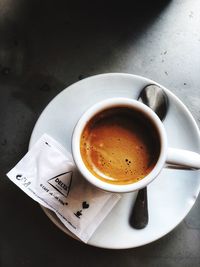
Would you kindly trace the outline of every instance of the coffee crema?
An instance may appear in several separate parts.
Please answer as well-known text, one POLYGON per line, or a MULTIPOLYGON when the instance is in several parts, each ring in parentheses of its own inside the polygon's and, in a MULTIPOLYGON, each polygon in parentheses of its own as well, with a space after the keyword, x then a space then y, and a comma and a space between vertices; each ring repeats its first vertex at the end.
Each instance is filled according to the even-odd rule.
POLYGON ((88 170, 96 177, 105 182, 113 184, 128 184, 136 182, 145 177, 154 167, 159 157, 160 149, 158 134, 147 119, 135 110, 127 107, 113 107, 100 112, 91 119, 87 123, 81 135, 80 146, 80 150, 83 161, 88 170))

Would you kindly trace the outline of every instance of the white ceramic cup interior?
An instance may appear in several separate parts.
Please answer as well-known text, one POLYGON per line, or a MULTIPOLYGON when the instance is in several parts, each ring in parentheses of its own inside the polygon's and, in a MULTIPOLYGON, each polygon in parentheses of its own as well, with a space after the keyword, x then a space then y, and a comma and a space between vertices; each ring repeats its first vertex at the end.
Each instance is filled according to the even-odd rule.
POLYGON ((159 174, 163 167, 166 161, 167 153, 167 139, 166 135, 165 130, 162 123, 156 114, 148 107, 140 102, 132 99, 124 98, 113 98, 102 101, 96 104, 90 108, 82 115, 80 119, 76 125, 73 133, 72 142, 72 151, 74 160, 77 167, 81 173, 90 183, 99 188, 108 191, 121 193, 134 191, 142 188, 149 184, 159 174), (80 150, 80 141, 81 135, 85 126, 90 119, 103 110, 115 107, 123 107, 123 106, 134 110, 138 113, 142 114, 145 118, 156 130, 158 134, 159 138, 158 142, 160 143, 160 153, 157 162, 151 172, 145 177, 139 181, 134 183, 121 185, 111 184, 101 180, 95 176, 88 170, 83 161, 80 150))

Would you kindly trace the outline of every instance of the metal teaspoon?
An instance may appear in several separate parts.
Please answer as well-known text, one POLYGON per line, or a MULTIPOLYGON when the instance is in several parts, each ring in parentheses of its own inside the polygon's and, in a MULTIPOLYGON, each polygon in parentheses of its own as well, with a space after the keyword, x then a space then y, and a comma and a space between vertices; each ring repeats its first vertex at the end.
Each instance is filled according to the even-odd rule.
MULTIPOLYGON (((145 87, 141 92, 138 98, 138 101, 142 102, 148 106, 157 114, 159 118, 163 121, 167 113, 169 104, 168 102, 168 98, 166 94, 163 90, 163 89, 156 85, 152 84, 145 87)), ((147 187, 144 188, 139 190, 138 193, 134 206, 129 219, 129 222, 131 226, 137 229, 143 229, 148 223, 149 216, 148 215, 148 202, 147 191, 147 187)))

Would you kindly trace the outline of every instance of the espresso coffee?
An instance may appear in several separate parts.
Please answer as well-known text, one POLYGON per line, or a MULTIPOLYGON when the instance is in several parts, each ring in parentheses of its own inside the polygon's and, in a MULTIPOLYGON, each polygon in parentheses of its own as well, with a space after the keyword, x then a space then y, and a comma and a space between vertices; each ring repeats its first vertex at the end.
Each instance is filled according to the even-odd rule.
POLYGON ((158 159, 160 151, 160 147, 158 134, 152 126, 148 119, 143 116, 133 109, 125 107, 113 107, 105 110, 97 114, 91 119, 87 123, 81 135, 80 150, 83 161, 88 170, 96 177, 108 183, 115 184, 128 184, 136 182, 144 178, 154 167, 158 159))

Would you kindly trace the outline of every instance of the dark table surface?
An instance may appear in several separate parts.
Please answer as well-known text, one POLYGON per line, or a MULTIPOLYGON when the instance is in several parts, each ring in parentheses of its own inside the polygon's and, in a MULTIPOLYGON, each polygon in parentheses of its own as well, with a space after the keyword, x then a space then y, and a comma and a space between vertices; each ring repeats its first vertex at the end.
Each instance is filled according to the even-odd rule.
POLYGON ((0 0, 0 146, 1 150, 0 161, 0 267, 23 266, 152 266, 200 266, 200 198, 198 198, 194 206, 182 223, 166 236, 155 242, 142 247, 124 250, 106 250, 88 246, 70 238, 57 228, 46 216, 38 205, 28 197, 6 178, 6 172, 12 168, 27 151, 30 136, 35 123, 41 112, 50 100, 66 87, 76 81, 92 75, 108 72, 126 72, 146 76, 162 84, 178 96, 185 104, 193 115, 199 127, 200 125, 200 0, 143 1, 126 0, 118 2, 113 0, 95 1, 67 0, 63 1, 13 0, 0 0))

